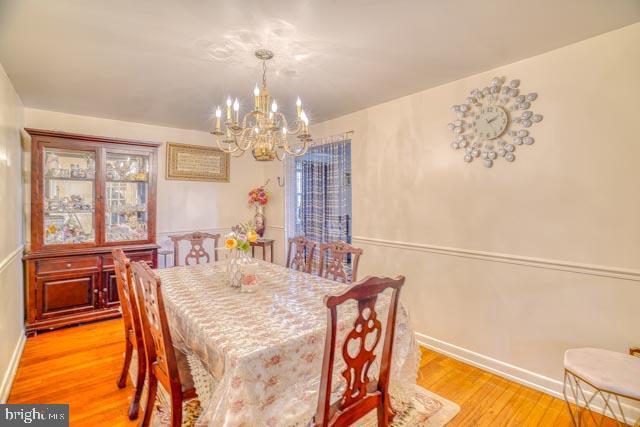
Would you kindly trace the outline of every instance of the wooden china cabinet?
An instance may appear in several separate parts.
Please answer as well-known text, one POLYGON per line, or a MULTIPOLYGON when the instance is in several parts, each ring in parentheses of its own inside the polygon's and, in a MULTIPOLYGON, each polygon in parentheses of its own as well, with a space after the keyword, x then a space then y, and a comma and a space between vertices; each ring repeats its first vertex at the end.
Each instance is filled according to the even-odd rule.
POLYGON ((24 257, 26 276, 26 331, 30 336, 38 331, 95 320, 120 316, 119 304, 111 249, 120 246, 133 261, 143 260, 155 268, 157 261, 156 228, 156 201, 157 151, 160 144, 32 129, 25 129, 31 136, 31 245, 24 257))

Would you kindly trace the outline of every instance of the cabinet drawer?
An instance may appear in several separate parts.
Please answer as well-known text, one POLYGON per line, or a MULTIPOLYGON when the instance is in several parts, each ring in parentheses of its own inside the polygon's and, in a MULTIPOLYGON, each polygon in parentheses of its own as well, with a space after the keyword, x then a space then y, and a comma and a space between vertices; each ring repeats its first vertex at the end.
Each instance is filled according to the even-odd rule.
POLYGON ((85 256, 81 257, 72 257, 37 261, 37 267, 36 272, 38 274, 61 273, 73 271, 98 271, 99 267, 99 258, 95 256, 85 256))
MULTIPOLYGON (((129 258, 131 262, 146 261, 151 267, 153 262, 153 251, 145 251, 143 252, 125 252, 125 255, 129 258)), ((103 255, 103 269, 113 269, 114 267, 113 257, 112 254, 103 255)))

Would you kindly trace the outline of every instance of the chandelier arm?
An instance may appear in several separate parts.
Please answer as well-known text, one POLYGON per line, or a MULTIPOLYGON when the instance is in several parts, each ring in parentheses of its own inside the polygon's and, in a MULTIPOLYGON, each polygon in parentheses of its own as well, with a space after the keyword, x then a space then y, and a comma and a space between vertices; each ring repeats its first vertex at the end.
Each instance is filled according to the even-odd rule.
POLYGON ((296 120, 296 127, 292 128, 293 129, 288 129, 288 133, 293 134, 291 135, 296 135, 300 134, 303 128, 302 126, 302 122, 298 120, 296 120))
MULTIPOLYGON (((229 148, 225 148, 222 143, 219 137, 216 137, 216 142, 219 148, 224 152, 228 154, 234 153, 234 152, 238 151, 239 147, 235 143, 235 148, 231 149, 229 148)), ((230 147, 233 147, 231 146, 233 145, 229 144, 230 147)))
POLYGON ((251 148, 252 144, 253 138, 252 139, 253 128, 244 128, 240 137, 240 141, 236 142, 237 146, 244 152, 251 148))
POLYGON ((244 128, 236 128, 236 129, 228 127, 227 129, 228 129, 231 135, 233 135, 237 140, 237 137, 241 136, 243 129, 244 128))
POLYGON ((284 142, 283 147, 286 153, 291 155, 294 156, 300 156, 306 153, 308 144, 307 140, 303 140, 303 149, 299 150, 292 149, 291 145, 286 141, 284 142))
POLYGON ((304 139, 303 142, 303 146, 301 150, 295 155, 300 156, 305 155, 308 150, 309 146, 309 139, 304 139))
POLYGON ((284 149, 284 145, 286 141, 286 135, 279 133, 279 136, 276 136, 277 142, 277 143, 274 150, 276 157, 279 161, 282 161, 287 155, 286 151, 284 149))
POLYGON ((280 161, 284 160, 286 157, 286 152, 282 152, 282 155, 280 155, 280 152, 277 148, 275 151, 276 158, 280 161))
POLYGON ((276 112, 274 116, 274 123, 276 122, 276 118, 278 118, 278 127, 279 129, 286 128, 288 132, 288 123, 284 114, 280 112, 276 112))

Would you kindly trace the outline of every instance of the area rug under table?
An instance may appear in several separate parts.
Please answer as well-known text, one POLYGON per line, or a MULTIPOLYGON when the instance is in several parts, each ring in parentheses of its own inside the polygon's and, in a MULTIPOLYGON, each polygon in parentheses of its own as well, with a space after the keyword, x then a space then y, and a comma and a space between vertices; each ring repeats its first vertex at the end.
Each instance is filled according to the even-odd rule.
MULTIPOLYGON (((442 397, 416 384, 412 401, 401 408, 395 406, 396 415, 391 425, 395 427, 440 427, 446 425, 461 410, 457 404, 442 397)), ((158 426, 169 425, 169 413, 168 396, 162 387, 158 387, 158 396, 151 422, 152 427, 158 426)), ((183 427, 188 427, 200 424, 198 419, 201 409, 199 400, 195 399, 183 405, 183 427)), ((357 427, 377 427, 377 414, 375 410, 353 425, 357 427)), ((199 394, 210 394, 212 383, 200 381, 200 377, 196 375, 194 379, 199 394)), ((132 384, 135 384, 137 352, 134 352, 129 372, 132 384)), ((197 372, 204 369, 199 360, 192 356, 188 356, 190 367, 197 372)), ((141 417, 147 395, 147 385, 145 384, 141 398, 141 417)))
MULTIPOLYGON (((411 403, 402 409, 395 408, 397 412, 391 425, 394 427, 411 427, 415 426, 434 427, 444 426, 460 411, 460 407, 456 404, 418 385, 415 385, 415 394, 411 403)), ((353 424, 358 427, 370 427, 377 426, 377 416, 376 411, 371 411, 368 415, 363 418, 361 422, 353 424)))

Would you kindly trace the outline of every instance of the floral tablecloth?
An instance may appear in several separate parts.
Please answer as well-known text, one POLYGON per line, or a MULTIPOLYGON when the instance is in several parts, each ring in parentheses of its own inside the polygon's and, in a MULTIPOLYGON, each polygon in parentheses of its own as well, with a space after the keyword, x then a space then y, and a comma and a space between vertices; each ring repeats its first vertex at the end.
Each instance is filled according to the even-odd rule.
MULTIPOLYGON (((201 400, 203 410, 198 424, 214 426, 306 426, 311 421, 316 409, 327 322, 327 310, 323 303, 324 295, 344 292, 346 285, 260 261, 259 290, 253 294, 242 293, 227 285, 224 262, 156 270, 162 281, 162 291, 175 345, 188 354, 196 355, 213 378, 212 391, 201 400)), ((419 354, 406 309, 401 306, 398 312, 393 358, 391 390, 394 405, 399 405, 410 396, 416 381, 419 354)), ((352 301, 343 305, 339 311, 338 337, 346 335, 357 315, 356 303, 352 301)), ((389 295, 379 297, 376 309, 384 331, 389 295)), ((344 381, 337 367, 333 383, 337 389, 344 381)), ((375 377, 380 366, 373 365, 370 373, 375 377)))

